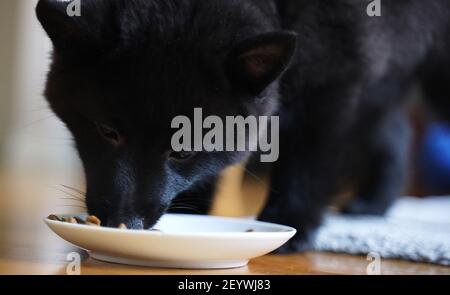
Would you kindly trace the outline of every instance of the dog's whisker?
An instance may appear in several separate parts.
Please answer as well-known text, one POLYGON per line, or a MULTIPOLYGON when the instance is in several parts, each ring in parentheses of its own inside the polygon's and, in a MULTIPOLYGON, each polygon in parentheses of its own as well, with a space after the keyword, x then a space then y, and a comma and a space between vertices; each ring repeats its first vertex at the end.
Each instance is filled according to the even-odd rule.
POLYGON ((84 200, 73 198, 66 197, 64 198, 58 198, 61 200, 69 200, 79 202, 84 204, 84 200))
POLYGON ((87 207, 78 205, 55 205, 58 207, 73 208, 86 209, 87 211, 87 207))
POLYGON ((201 203, 199 204, 211 204, 214 202, 211 200, 206 200, 202 199, 198 198, 200 199, 185 199, 177 201, 172 202, 173 204, 177 204, 181 202, 181 203, 186 202, 192 202, 197 204, 201 203))
POLYGON ((196 208, 198 207, 193 204, 185 203, 172 203, 171 206, 189 206, 195 208, 196 208))
POLYGON ((61 184, 59 185, 65 188, 75 192, 83 196, 87 195, 85 194, 87 193, 81 190, 67 185, 61 184))
MULTIPOLYGON (((256 175, 243 166, 238 166, 238 169, 240 169, 247 173, 250 176, 257 181, 264 185, 267 185, 267 181, 265 181, 260 177, 256 175)), ((276 193, 278 193, 278 191, 269 186, 268 189, 270 191, 276 193)))
POLYGON ((83 201, 85 200, 85 197, 83 196, 76 195, 69 192, 63 190, 56 187, 54 187, 52 188, 67 195, 68 196, 72 197, 78 200, 83 201))
POLYGON ((175 210, 179 209, 186 210, 191 210, 198 213, 201 213, 201 211, 196 208, 184 206, 173 206, 175 207, 170 207, 170 210, 175 210))

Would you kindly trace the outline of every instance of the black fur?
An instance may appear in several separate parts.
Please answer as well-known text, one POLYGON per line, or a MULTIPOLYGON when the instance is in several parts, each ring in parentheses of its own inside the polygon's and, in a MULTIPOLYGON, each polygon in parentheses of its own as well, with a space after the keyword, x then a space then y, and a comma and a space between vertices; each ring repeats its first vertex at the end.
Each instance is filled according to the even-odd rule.
MULTIPOLYGON (((205 115, 279 115, 281 120, 280 159, 273 165, 269 201, 260 218, 267 221, 284 223, 298 228, 299 233, 284 249, 290 251, 304 249, 311 235, 320 223, 322 212, 343 181, 352 178, 360 197, 345 208, 345 212, 361 214, 382 214, 401 189, 408 135, 403 97, 414 81, 422 82, 431 102, 445 119, 450 117, 450 62, 449 58, 450 4, 449 0, 382 0, 382 17, 370 17, 365 13, 368 0, 82 0, 82 17, 65 16, 65 5, 51 0, 40 0, 36 13, 55 46, 46 94, 51 106, 72 132, 86 172, 88 210, 113 226, 123 222, 139 227, 152 225, 178 196, 187 200, 210 195, 214 190, 211 182, 223 168, 247 158, 248 153, 198 153, 182 163, 170 159, 170 121, 176 114, 192 115, 193 107, 203 107, 205 115), (276 53, 263 65, 264 75, 256 77, 251 69, 252 60, 241 61, 240 55, 275 45, 276 53), (106 140, 98 133, 98 124, 114 127, 113 136, 106 140)), ((103 128, 101 134, 112 133, 103 128)))

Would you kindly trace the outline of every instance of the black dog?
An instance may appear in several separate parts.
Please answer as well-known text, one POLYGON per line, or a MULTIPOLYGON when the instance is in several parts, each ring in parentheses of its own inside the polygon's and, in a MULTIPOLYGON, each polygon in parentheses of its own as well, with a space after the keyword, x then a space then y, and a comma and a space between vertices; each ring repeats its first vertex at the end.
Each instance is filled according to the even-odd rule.
POLYGON ((319 224, 321 215, 330 198, 346 179, 352 179, 359 197, 345 208, 345 212, 360 214, 382 214, 401 189, 408 136, 403 97, 414 81, 418 81, 443 116, 450 118, 450 2, 446 0, 382 0, 382 16, 369 17, 366 8, 371 1, 359 0, 81 0, 81 16, 67 16, 67 3, 50 0, 40 0, 37 9, 38 18, 54 44, 53 61, 47 84, 46 96, 52 108, 72 132, 85 170, 87 181, 86 202, 90 213, 98 216, 110 226, 126 223, 129 227, 146 228, 154 224, 176 198, 209 197, 214 190, 214 179, 226 167, 249 157, 247 152, 174 152, 171 148, 171 119, 180 114, 191 116, 195 107, 202 107, 205 115, 279 115, 281 121, 280 140, 280 158, 273 166, 269 201, 260 218, 297 227, 300 233, 287 245, 287 250, 301 250, 319 224))

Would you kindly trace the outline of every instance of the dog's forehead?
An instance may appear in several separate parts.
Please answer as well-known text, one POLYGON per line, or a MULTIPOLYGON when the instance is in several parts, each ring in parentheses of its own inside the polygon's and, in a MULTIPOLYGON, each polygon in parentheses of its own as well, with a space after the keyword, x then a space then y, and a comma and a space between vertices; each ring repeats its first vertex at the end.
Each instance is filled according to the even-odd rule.
POLYGON ((182 115, 190 116, 195 108, 202 108, 208 111, 212 105, 218 106, 223 102, 231 108, 231 102, 227 97, 227 93, 212 86, 210 77, 200 71, 197 66, 183 68, 183 63, 172 66, 162 64, 152 67, 143 63, 138 67, 133 65, 130 69, 125 70, 119 66, 111 69, 108 74, 102 71, 105 76, 101 74, 95 76, 101 80, 100 84, 94 76, 91 81, 94 88, 84 99, 93 107, 103 113, 118 117, 122 117, 131 123, 152 124, 170 126, 170 122, 175 116, 182 115))
POLYGON ((123 2, 118 14, 118 32, 122 46, 127 47, 157 46, 164 50, 169 50, 181 44, 200 50, 206 47, 216 50, 221 47, 229 47, 238 40, 252 35, 257 31, 269 31, 273 24, 269 22, 260 9, 260 5, 256 6, 252 1, 224 0, 205 1, 204 0, 128 0, 123 2))

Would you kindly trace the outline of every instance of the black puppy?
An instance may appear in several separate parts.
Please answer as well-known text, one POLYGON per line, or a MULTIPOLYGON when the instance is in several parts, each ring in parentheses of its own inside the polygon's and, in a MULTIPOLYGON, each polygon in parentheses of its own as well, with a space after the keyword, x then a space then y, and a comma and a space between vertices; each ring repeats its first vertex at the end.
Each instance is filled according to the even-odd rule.
POLYGON ((279 115, 281 121, 280 138, 280 158, 273 166, 269 201, 260 218, 297 227, 300 233, 287 245, 287 250, 302 250, 319 223, 322 211, 344 180, 353 179, 359 199, 349 204, 345 212, 361 214, 382 214, 400 191, 406 153, 407 129, 402 98, 413 81, 420 81, 443 115, 450 117, 450 59, 447 53, 450 48, 450 2, 446 0, 382 0, 382 16, 369 18, 366 8, 370 1, 358 0, 81 0, 81 16, 67 16, 67 3, 52 0, 40 0, 37 9, 38 18, 54 44, 53 60, 45 94, 52 108, 72 132, 86 173, 87 185, 86 203, 89 211, 113 226, 123 223, 135 228, 150 227, 177 199, 208 198, 214 190, 214 180, 224 168, 248 158, 248 152, 174 152, 171 148, 171 120, 178 115, 192 116, 194 107, 202 107, 205 115, 216 115, 223 118, 228 115, 279 115))

